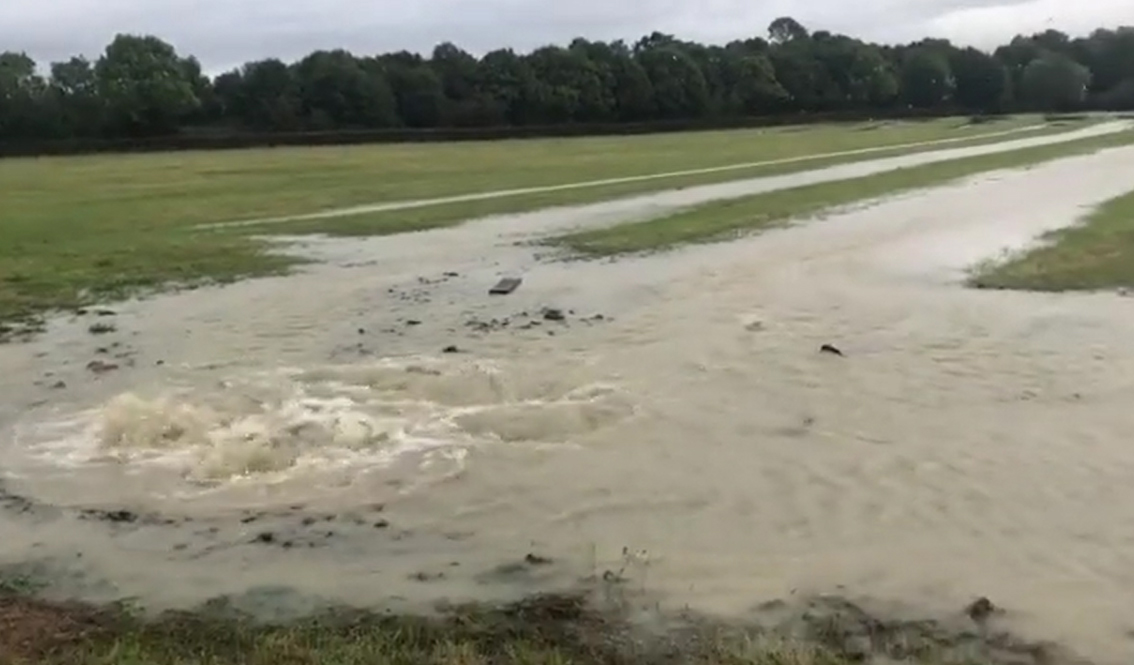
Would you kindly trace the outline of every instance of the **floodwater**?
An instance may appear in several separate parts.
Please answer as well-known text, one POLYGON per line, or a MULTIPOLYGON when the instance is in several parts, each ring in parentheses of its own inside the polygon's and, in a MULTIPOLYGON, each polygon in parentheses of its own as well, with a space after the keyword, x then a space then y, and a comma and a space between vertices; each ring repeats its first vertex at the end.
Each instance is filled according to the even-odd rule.
MULTIPOLYGON (((965 290, 958 285, 967 266, 1077 219, 1100 202, 1134 188, 1134 148, 1118 148, 918 193, 744 240, 634 259, 600 262, 546 262, 515 241, 564 225, 600 223, 626 202, 495 219, 458 228, 389 238, 305 241, 297 247, 323 261, 298 274, 117 305, 114 317, 91 314, 58 321, 36 342, 0 347, 0 426, 6 434, 0 457, 8 491, 31 500, 0 516, 0 560, 33 561, 66 573, 62 590, 97 597, 132 595, 155 605, 182 605, 252 589, 276 604, 319 598, 361 603, 423 603, 441 597, 497 597, 617 569, 665 603, 731 614, 797 591, 834 591, 894 600, 928 613, 952 611, 981 594, 1005 608, 1014 629, 1064 643, 1103 662, 1129 662, 1134 646, 1134 450, 1125 438, 1134 427, 1133 301, 1114 294, 1046 295, 965 290), (501 274, 522 274, 525 282, 512 296, 488 297, 487 289, 501 274), (87 515, 83 509, 134 510, 141 519, 87 515), (114 321, 117 331, 94 337, 85 331, 93 321, 114 321), (118 364, 117 370, 94 374, 85 367, 92 359, 118 364), (553 562, 500 567, 532 553, 553 562), (817 352, 825 342, 841 347, 844 357, 817 352)), ((668 195, 636 198, 639 216, 683 203, 668 195)))

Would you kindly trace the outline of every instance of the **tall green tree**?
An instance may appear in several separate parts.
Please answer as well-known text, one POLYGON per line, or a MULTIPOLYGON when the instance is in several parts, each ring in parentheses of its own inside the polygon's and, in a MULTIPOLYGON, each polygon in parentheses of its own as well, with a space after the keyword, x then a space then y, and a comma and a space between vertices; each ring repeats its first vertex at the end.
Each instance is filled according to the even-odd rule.
POLYGON ((647 47, 637 54, 637 58, 645 71, 653 87, 658 116, 667 119, 686 119, 699 117, 708 110, 710 100, 708 86, 704 74, 691 57, 676 46, 647 47))
POLYGON ((249 126, 261 129, 290 130, 301 129, 304 124, 304 111, 299 82, 295 70, 276 58, 246 64, 241 75, 242 84, 233 90, 235 97, 233 101, 236 114, 249 126))
POLYGON ((844 108, 883 107, 894 101, 898 94, 899 84, 896 73, 891 64, 876 47, 843 35, 817 34, 813 38, 811 49, 814 59, 823 66, 828 84, 827 97, 831 98, 834 105, 844 108))
POLYGON ((740 53, 731 51, 723 72, 725 86, 728 91, 727 109, 735 113, 752 116, 774 112, 780 109, 789 96, 777 79, 772 63, 766 55, 755 53, 740 53))
POLYGON ((990 55, 971 47, 956 51, 950 62, 951 69, 955 78, 956 88, 955 96, 958 103, 966 108, 984 111, 997 111, 1008 101, 1010 80, 1008 70, 1005 66, 990 55))
POLYGON ((83 57, 74 57, 67 61, 52 63, 51 68, 51 87, 58 101, 60 112, 60 120, 68 135, 79 137, 91 137, 99 135, 103 129, 105 110, 104 101, 99 94, 97 81, 92 63, 83 57))
POLYGON ((774 44, 783 44, 791 41, 809 39, 809 31, 803 25, 793 18, 784 16, 775 19, 768 25, 768 32, 769 40, 774 44))
POLYGON ((94 70, 97 88, 106 105, 108 123, 117 130, 127 135, 144 135, 175 132, 183 119, 201 104, 197 95, 199 70, 194 61, 180 57, 171 45, 154 36, 119 34, 113 39, 95 65, 94 70))
POLYGON ((657 111, 654 89, 648 74, 639 61, 635 58, 631 49, 623 41, 617 41, 610 44, 591 44, 589 50, 592 60, 603 65, 613 96, 615 116, 617 120, 628 122, 645 121, 653 117, 657 111))
POLYGON ((47 118, 41 116, 42 111, 47 103, 45 95, 47 84, 36 72, 36 62, 24 52, 2 52, 0 56, 0 137, 11 139, 30 139, 44 134, 47 118))
POLYGON ((907 55, 901 74, 901 83, 904 101, 915 108, 928 108, 944 105, 952 99, 956 86, 955 80, 945 55, 930 48, 919 47, 907 55))
POLYGON ((499 107, 502 122, 518 125, 532 124, 539 121, 540 112, 536 98, 538 94, 538 81, 529 63, 511 49, 499 49, 486 54, 480 62, 476 77, 476 93, 499 107))
POLYGON ((394 95, 382 71, 376 68, 364 68, 361 62, 345 50, 314 52, 295 65, 294 74, 304 118, 309 127, 317 130, 378 128, 395 126, 399 123, 394 95))
POLYGON ((444 42, 437 45, 433 50, 429 64, 440 77, 445 95, 450 102, 459 103, 469 99, 475 94, 478 69, 478 62, 476 58, 463 49, 450 42, 444 42))
POLYGON ((1043 49, 1030 38, 1018 35, 1007 44, 999 47, 994 51, 994 57, 1006 67, 1009 73, 1011 90, 1016 91, 1020 89, 1024 70, 1031 61, 1043 54, 1043 49))
POLYGON ((554 121, 608 122, 618 117, 612 81, 601 66, 589 57, 587 44, 576 43, 572 49, 550 46, 536 49, 527 60, 539 83, 540 99, 548 119, 554 121))
POLYGON ((441 76, 424 61, 412 58, 410 54, 395 54, 384 56, 378 60, 388 80, 396 102, 398 116, 406 126, 418 128, 435 127, 441 125, 445 117, 447 103, 441 76))
POLYGON ((1114 30, 1100 29, 1092 32, 1090 36, 1075 43, 1077 52, 1076 60, 1090 70, 1092 75, 1091 91, 1097 94, 1104 94, 1134 78, 1134 27, 1120 27, 1114 30))
POLYGON ((775 46, 771 50, 769 56, 778 80, 787 93, 787 107, 793 110, 803 111, 814 110, 829 110, 832 104, 838 104, 843 95, 841 91, 837 90, 826 68, 816 55, 814 45, 810 39, 795 39, 775 46))
POLYGON ((1091 75, 1090 70, 1066 56, 1053 52, 1048 52, 1029 63, 1023 72, 1020 91, 1022 100, 1036 109, 1067 110, 1078 108, 1085 101, 1091 75))

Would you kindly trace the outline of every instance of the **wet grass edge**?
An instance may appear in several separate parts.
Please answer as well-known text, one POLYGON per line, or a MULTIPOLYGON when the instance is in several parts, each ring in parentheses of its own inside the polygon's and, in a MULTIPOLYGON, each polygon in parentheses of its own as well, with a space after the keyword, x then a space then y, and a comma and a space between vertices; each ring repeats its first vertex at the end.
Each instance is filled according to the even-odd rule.
POLYGON ((1107 201, 1073 225, 1046 233, 1032 246, 979 263, 971 269, 967 285, 982 289, 1006 289, 1049 292, 1086 291, 1134 288, 1134 188, 1130 191, 1107 201))
POLYGON ((1115 134, 904 168, 863 177, 779 190, 691 207, 671 215, 625 224, 564 234, 544 239, 540 243, 564 250, 564 259, 599 258, 633 254, 647 254, 692 244, 726 241, 799 222, 851 206, 867 206, 897 195, 948 184, 970 177, 997 170, 1031 168, 1048 161, 1094 153, 1107 149, 1134 144, 1134 130, 1115 134))
MULTIPOLYGON (((570 663, 605 665, 848 665, 881 657, 914 665, 1031 665, 1074 662, 1070 653, 1055 644, 1024 641, 991 628, 968 610, 971 628, 948 628, 936 621, 883 619, 842 598, 824 595, 799 604, 779 624, 727 621, 687 612, 646 620, 618 602, 600 605, 588 591, 532 594, 520 600, 501 604, 473 603, 443 606, 431 614, 399 614, 343 607, 288 621, 259 621, 218 601, 194 610, 149 615, 126 602, 102 605, 44 599, 10 590, 0 593, 0 663, 15 665, 359 665, 379 663, 394 665, 558 665, 570 663)), ((782 612, 787 604, 772 602, 759 608, 769 616, 782 612)))

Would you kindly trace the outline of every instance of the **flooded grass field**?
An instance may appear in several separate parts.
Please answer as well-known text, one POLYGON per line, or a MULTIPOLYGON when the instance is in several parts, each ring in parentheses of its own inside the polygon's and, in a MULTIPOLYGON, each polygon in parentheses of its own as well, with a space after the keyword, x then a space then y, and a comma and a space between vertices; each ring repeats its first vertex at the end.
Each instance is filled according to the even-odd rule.
POLYGON ((250 234, 331 231, 341 227, 368 235, 396 233, 452 225, 476 216, 590 202, 661 189, 816 168, 822 166, 950 146, 977 145, 1017 137, 1050 135, 1091 124, 1090 120, 1047 123, 1032 115, 979 123, 960 118, 924 122, 898 122, 594 139, 480 142, 455 145, 364 146, 1 160, 0 180, 0 337, 33 324, 48 310, 73 308, 137 293, 283 272, 297 261, 265 252, 265 245, 250 234), (205 225, 275 216, 329 213, 346 217, 283 224, 204 230, 205 225))
MULTIPOLYGON (((54 319, 32 340, 0 346, 1 560, 9 574, 34 579, 41 597, 102 603, 130 597, 150 610, 194 608, 224 596, 232 610, 267 619, 298 617, 341 604, 415 614, 434 612, 437 600, 488 602, 459 632, 421 623, 417 631, 303 633, 304 628, 213 627, 218 662, 239 662, 233 653, 316 663, 320 644, 342 662, 660 662, 840 664, 874 654, 920 662, 1125 663, 1134 655, 1134 501, 1128 445, 1134 357, 1125 341, 1134 322, 1130 301, 1110 291, 1077 295, 965 289, 971 267, 1077 221, 1134 189, 1134 147, 1120 146, 1015 170, 1000 170, 730 242, 615 260, 565 262, 542 256, 537 240, 566 231, 673 213, 720 190, 690 189, 608 203, 487 218, 473 224, 380 238, 278 237, 285 250, 310 259, 298 273, 120 303, 54 319), (514 609, 533 593, 579 589, 598 596, 594 611, 571 602, 514 609), (524 280, 509 296, 487 294, 500 276, 524 280), (507 629, 515 617, 536 617, 542 633, 507 629), (785 652, 757 640, 792 639, 785 652)), ((176 664, 170 643, 204 641, 183 623, 123 624, 15 596, 0 603, 0 620, 32 616, 92 627, 80 659, 55 642, 65 663, 122 653, 176 664)), ((24 656, 43 646, 30 632, 24 656)), ((730 184, 735 194, 768 184, 730 184)))
MULTIPOLYGON (((689 243, 733 240, 739 236, 781 226, 850 205, 861 204, 877 197, 891 196, 948 183, 988 171, 1030 167, 1046 161, 1095 152, 1103 148, 1134 143, 1134 132, 1108 133, 1091 137, 1091 130, 1086 130, 1083 140, 1027 146, 1031 142, 1025 139, 1018 150, 979 153, 970 149, 959 149, 957 153, 973 155, 932 161, 909 158, 910 165, 855 177, 767 191, 751 196, 712 201, 658 217, 573 232, 550 239, 549 244, 567 248, 583 256, 604 256, 669 249, 689 243)), ((942 151, 930 155, 944 157, 942 151)))

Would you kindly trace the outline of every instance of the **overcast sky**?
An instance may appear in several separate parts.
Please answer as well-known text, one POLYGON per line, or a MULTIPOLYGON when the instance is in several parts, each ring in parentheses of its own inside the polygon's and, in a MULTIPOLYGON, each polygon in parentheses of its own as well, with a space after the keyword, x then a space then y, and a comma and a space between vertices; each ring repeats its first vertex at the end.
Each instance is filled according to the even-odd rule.
POLYGON ((879 41, 905 41, 926 36, 946 37, 958 43, 990 48, 1020 32, 1031 33, 1051 27, 1079 35, 1101 26, 1134 25, 1134 0, 0 0, 0 50, 24 50, 43 63, 81 54, 95 58, 116 32, 152 33, 174 44, 181 53, 196 55, 209 73, 217 73, 252 59, 275 56, 290 61, 318 48, 346 48, 362 55, 403 49, 428 52, 436 42, 452 41, 477 54, 502 46, 525 50, 549 43, 564 43, 576 36, 606 40, 623 38, 629 41, 656 30, 703 42, 723 43, 735 38, 765 35, 767 23, 778 16, 791 15, 812 30, 824 29, 879 41))

